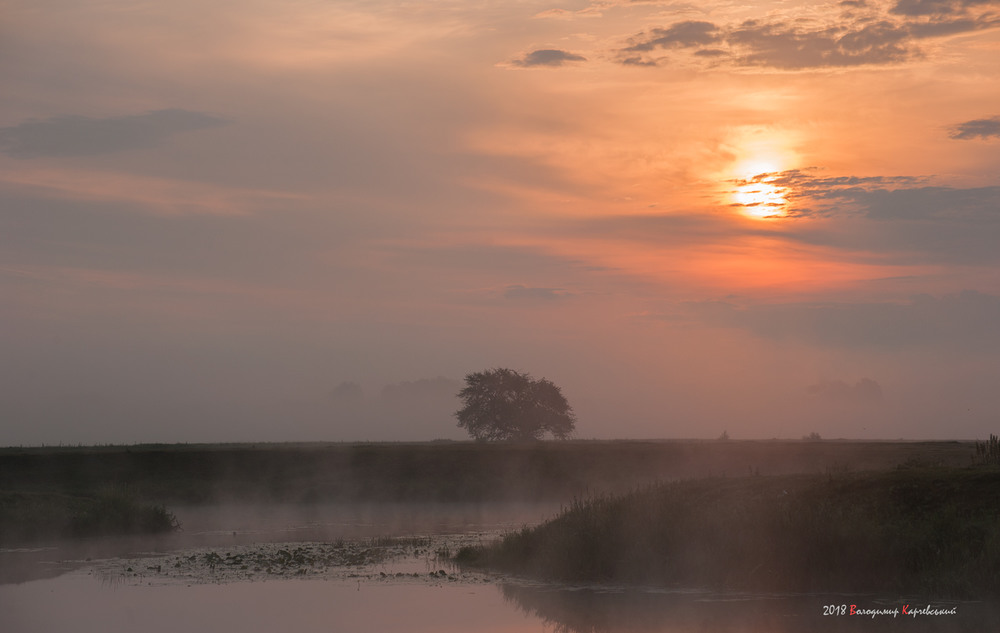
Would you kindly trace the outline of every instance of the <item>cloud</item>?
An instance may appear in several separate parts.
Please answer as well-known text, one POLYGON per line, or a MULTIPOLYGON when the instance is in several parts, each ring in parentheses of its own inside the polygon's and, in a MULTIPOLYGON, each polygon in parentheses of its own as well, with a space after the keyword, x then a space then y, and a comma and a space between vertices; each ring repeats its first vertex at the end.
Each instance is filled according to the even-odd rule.
POLYGON ((655 28, 642 36, 637 37, 634 44, 622 50, 628 52, 647 52, 657 49, 700 46, 714 43, 720 39, 719 28, 712 23, 703 21, 683 21, 666 28, 655 28))
POLYGON ((24 197, 23 203, 35 206, 44 205, 53 200, 100 203, 105 208, 126 208, 162 215, 189 215, 194 214, 243 215, 252 207, 260 208, 270 204, 286 205, 292 201, 302 202, 307 196, 293 192, 255 188, 238 188, 207 182, 133 174, 121 171, 88 169, 74 166, 55 166, 48 164, 42 167, 10 168, 0 174, 0 205, 6 205, 9 212, 15 202, 8 203, 9 194, 24 197))
POLYGON ((960 140, 969 140, 977 138, 987 139, 994 138, 1000 138, 1000 115, 987 118, 971 120, 952 126, 951 131, 950 138, 960 140))
POLYGON ((727 39, 730 44, 744 48, 746 53, 736 55, 741 65, 766 66, 787 69, 797 69, 817 67, 837 67, 902 62, 913 56, 915 52, 909 44, 910 34, 901 27, 884 21, 844 30, 822 29, 816 30, 800 29, 792 25, 759 23, 755 21, 747 21, 729 33, 727 39))
MULTIPOLYGON (((727 243, 748 243, 759 238, 788 245, 795 251, 816 247, 824 256, 866 267, 958 264, 964 266, 994 266, 1000 264, 1000 212, 1000 186, 963 188, 933 185, 928 178, 909 176, 824 176, 820 170, 806 169, 759 175, 751 179, 734 181, 737 187, 758 182, 775 187, 785 201, 782 218, 767 222, 733 223, 732 215, 687 213, 679 211, 633 215, 621 214, 582 219, 564 229, 587 239, 639 244, 660 249, 697 249, 700 253, 727 243)), ((900 274, 897 269, 887 275, 900 274)))
POLYGON ((693 55, 698 57, 713 58, 724 57, 729 55, 726 51, 719 49, 702 49, 694 52, 693 55))
POLYGON ((1000 219, 997 215, 997 210, 1000 206, 1000 187, 959 188, 928 186, 916 188, 906 188, 893 190, 877 189, 870 191, 851 191, 842 193, 842 197, 853 199, 864 206, 868 217, 878 219, 929 219, 974 222, 995 225, 1000 219))
POLYGON ((648 55, 658 50, 690 49, 696 57, 715 59, 728 57, 734 65, 793 70, 895 64, 921 57, 924 53, 919 44, 921 40, 980 30, 1000 26, 1000 19, 987 11, 979 11, 987 2, 952 0, 903 0, 889 13, 870 11, 859 13, 853 10, 868 8, 863 2, 840 3, 845 10, 840 16, 824 20, 805 21, 794 16, 785 19, 747 20, 737 24, 723 25, 700 21, 679 22, 665 28, 655 28, 628 39, 628 45, 618 50, 618 62, 627 65, 656 65, 658 60, 648 55))
POLYGON ((893 176, 861 177, 818 177, 813 169, 787 171, 774 174, 763 174, 737 184, 761 182, 783 189, 790 204, 792 215, 815 216, 858 213, 870 218, 883 220, 896 219, 907 220, 924 219, 980 221, 992 224, 997 218, 995 211, 1000 203, 1000 186, 965 188, 930 185, 925 178, 893 176))
POLYGON ((658 62, 655 60, 642 57, 637 55, 635 56, 623 57, 618 60, 619 64, 630 66, 657 66, 658 62))
POLYGON ((546 10, 536 14, 532 17, 539 19, 573 20, 579 18, 591 19, 604 17, 602 11, 596 7, 588 7, 577 11, 573 11, 557 8, 546 10))
POLYGON ((572 62, 579 62, 586 61, 585 57, 565 51, 556 49, 538 49, 524 55, 520 58, 511 62, 513 66, 524 67, 536 67, 540 66, 551 67, 557 67, 565 65, 572 62))
POLYGON ((505 299, 520 300, 554 300, 565 296, 567 292, 558 288, 534 287, 529 287, 522 285, 510 285, 506 287, 503 295, 505 299))
POLYGON ((963 14, 971 8, 992 4, 996 0, 899 0, 890 11, 894 14, 912 17, 935 16, 946 16, 963 14))
POLYGON ((17 159, 27 159, 49 156, 88 156, 154 147, 176 134, 220 126, 226 123, 225 119, 205 113, 180 109, 164 109, 141 114, 102 118, 75 116, 58 117, 41 120, 29 120, 12 127, 0 128, 0 152, 17 159))
POLYGON ((870 403, 882 401, 882 389, 878 382, 868 378, 862 378, 853 385, 841 380, 823 380, 816 384, 806 387, 808 393, 825 400, 845 402, 870 403))
POLYGON ((906 264, 922 263, 987 264, 994 265, 1000 261, 1000 251, 995 247, 1000 238, 1000 186, 961 188, 929 184, 929 179, 914 177, 825 177, 810 169, 762 175, 737 184, 761 182, 780 190, 787 204, 783 212, 791 219, 811 219, 817 222, 787 222, 781 237, 797 242, 836 248, 856 254, 869 253, 871 262, 906 264))

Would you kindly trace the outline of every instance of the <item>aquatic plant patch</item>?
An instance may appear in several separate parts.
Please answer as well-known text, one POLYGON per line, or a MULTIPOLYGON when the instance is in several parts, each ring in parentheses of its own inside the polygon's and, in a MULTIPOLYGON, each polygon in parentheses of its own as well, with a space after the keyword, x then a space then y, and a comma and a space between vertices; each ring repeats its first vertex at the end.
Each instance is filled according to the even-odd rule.
POLYGON ((462 572, 449 561, 450 552, 480 540, 480 535, 459 534, 428 537, 382 537, 353 541, 340 541, 329 543, 266 543, 219 548, 205 548, 181 551, 168 554, 106 560, 95 564, 92 571, 109 582, 171 583, 182 582, 187 584, 222 583, 304 578, 439 582, 484 577, 482 573, 462 572))

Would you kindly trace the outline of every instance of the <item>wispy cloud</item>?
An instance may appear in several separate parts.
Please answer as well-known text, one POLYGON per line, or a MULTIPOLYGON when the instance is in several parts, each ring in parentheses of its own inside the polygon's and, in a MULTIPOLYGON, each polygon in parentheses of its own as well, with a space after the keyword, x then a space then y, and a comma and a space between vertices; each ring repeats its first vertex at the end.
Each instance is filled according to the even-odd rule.
POLYGON ((508 285, 504 291, 503 295, 505 299, 522 300, 540 300, 551 301, 566 296, 567 293, 562 289, 558 288, 540 287, 532 287, 521 285, 508 285))
POLYGON ((114 205, 125 204, 135 211, 163 215, 190 215, 194 214, 239 215, 247 213, 251 203, 258 205, 263 201, 278 201, 305 200, 307 196, 285 192, 251 188, 237 188, 211 183, 136 175, 120 172, 87 169, 31 168, 11 169, 0 175, 0 203, 6 203, 11 210, 16 203, 8 195, 35 197, 37 205, 55 199, 95 202, 114 205))
POLYGON ((88 156, 154 147, 177 134, 225 125, 227 120, 211 114, 180 109, 163 109, 142 114, 100 118, 69 116, 27 121, 12 127, 0 128, 0 151, 13 158, 28 159, 49 156, 88 156))

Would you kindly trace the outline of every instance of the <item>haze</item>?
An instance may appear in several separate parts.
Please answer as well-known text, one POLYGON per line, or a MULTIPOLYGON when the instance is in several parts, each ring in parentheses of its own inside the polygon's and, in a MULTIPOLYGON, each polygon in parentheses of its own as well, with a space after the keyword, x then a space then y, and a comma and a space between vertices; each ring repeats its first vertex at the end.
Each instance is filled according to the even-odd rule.
POLYGON ((80 2, 15 0, 5 4, 0 55, 0 445, 55 443, 460 439, 454 396, 467 372, 506 366, 555 381, 578 412, 577 437, 729 437, 982 438, 998 429, 1000 353, 1000 4, 987 0, 701 3, 600 1, 542 2, 80 2))

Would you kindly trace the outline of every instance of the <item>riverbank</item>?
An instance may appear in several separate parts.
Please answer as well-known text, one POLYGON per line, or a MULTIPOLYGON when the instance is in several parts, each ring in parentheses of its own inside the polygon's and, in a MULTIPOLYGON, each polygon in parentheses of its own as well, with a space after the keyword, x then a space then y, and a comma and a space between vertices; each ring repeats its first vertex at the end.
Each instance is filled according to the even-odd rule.
POLYGON ((651 486, 623 495, 607 495, 576 502, 553 520, 509 534, 491 545, 463 549, 455 558, 459 563, 560 582, 702 586, 720 589, 807 592, 917 592, 943 597, 996 596, 1000 587, 1000 468, 982 466, 973 468, 905 467, 876 472, 703 478, 651 486))

